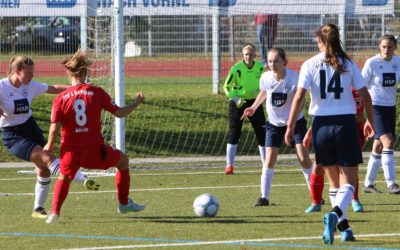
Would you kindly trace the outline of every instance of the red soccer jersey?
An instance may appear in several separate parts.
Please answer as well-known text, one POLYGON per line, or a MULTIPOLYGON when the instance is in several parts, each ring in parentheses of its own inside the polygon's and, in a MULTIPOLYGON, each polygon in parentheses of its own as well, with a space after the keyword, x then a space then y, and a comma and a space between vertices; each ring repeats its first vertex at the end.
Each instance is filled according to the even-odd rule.
POLYGON ((61 93, 54 99, 53 103, 51 120, 52 124, 58 122, 62 123, 62 134, 61 145, 67 147, 89 147, 103 144, 104 140, 101 131, 101 111, 104 109, 112 113, 116 112, 119 107, 113 103, 111 98, 102 88, 94 86, 90 84, 80 84, 71 87, 61 93))

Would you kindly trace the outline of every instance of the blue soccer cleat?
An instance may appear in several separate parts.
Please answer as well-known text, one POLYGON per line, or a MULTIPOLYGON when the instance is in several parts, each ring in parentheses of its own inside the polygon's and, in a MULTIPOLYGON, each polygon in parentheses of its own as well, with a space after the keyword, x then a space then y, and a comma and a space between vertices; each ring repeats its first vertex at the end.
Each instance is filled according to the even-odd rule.
POLYGON ((312 205, 308 207, 305 211, 305 213, 307 213, 320 212, 321 210, 321 205, 319 204, 312 204, 312 205))
POLYGON ((356 240, 351 229, 347 229, 341 232, 341 241, 343 242, 354 241, 356 240))
POLYGON ((122 214, 130 212, 137 212, 143 210, 145 207, 145 205, 141 204, 134 203, 129 197, 128 202, 129 203, 125 205, 119 204, 118 211, 118 212, 122 214))
POLYGON ((356 200, 352 200, 352 207, 354 212, 357 213, 362 212, 364 211, 363 206, 358 199, 356 200))
POLYGON ((325 228, 323 233, 322 238, 325 244, 329 244, 332 245, 334 241, 334 232, 336 231, 336 227, 338 220, 338 218, 336 214, 331 212, 324 214, 324 226, 325 228))

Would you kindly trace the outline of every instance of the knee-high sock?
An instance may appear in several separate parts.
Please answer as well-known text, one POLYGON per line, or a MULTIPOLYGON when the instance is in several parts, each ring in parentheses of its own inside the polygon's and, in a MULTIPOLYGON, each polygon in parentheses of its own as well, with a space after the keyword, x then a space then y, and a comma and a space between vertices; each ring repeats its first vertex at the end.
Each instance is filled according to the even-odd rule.
POLYGON ((331 204, 332 207, 334 207, 336 202, 336 197, 339 190, 340 189, 333 188, 329 188, 329 197, 331 204))
POLYGON ((261 160, 263 164, 265 161, 266 155, 265 146, 258 146, 261 160))
POLYGON ((51 180, 50 177, 39 177, 38 175, 37 180, 35 187, 35 195, 34 208, 43 207, 44 207, 44 203, 46 202, 48 195, 50 187, 51 180))
POLYGON ((324 175, 314 175, 311 171, 310 178, 310 192, 313 204, 320 204, 321 202, 324 185, 324 175))
MULTIPOLYGON (((60 162, 58 158, 57 158, 50 164, 49 169, 51 173, 57 175, 55 176, 59 176, 60 170, 60 162)), ((73 180, 76 182, 80 183, 84 183, 82 182, 87 179, 87 176, 83 174, 79 171, 78 170, 73 180)))
POLYGON ((378 172, 381 166, 381 155, 376 153, 372 152, 369 159, 367 168, 367 172, 365 177, 364 186, 367 187, 371 185, 374 185, 374 182, 376 178, 378 172))
POLYGON ((264 167, 262 168, 261 183, 261 192, 262 198, 270 199, 269 198, 269 196, 273 178, 274 176, 274 171, 276 171, 272 168, 268 168, 264 167))
POLYGON ((57 181, 54 187, 53 201, 52 206, 52 213, 55 214, 60 215, 62 206, 67 196, 69 191, 70 183, 65 180, 57 180, 57 181))
POLYGON ((235 162, 235 157, 237 149, 238 144, 227 144, 226 155, 227 166, 229 165, 234 166, 235 162))
POLYGON ((129 190, 130 186, 130 178, 129 169, 122 170, 124 171, 117 170, 115 180, 117 191, 118 200, 120 204, 125 205, 128 203, 129 190))
POLYGON ((308 188, 310 189, 310 176, 312 171, 312 167, 311 167, 307 169, 302 167, 301 169, 303 174, 308 188))
POLYGON ((343 213, 343 215, 339 217, 339 221, 346 219, 348 219, 346 211, 347 207, 351 204, 351 200, 355 190, 354 191, 354 187, 350 184, 345 184, 343 185, 342 185, 337 193, 337 195, 335 201, 335 205, 333 206, 338 206, 341 210, 343 213))
POLYGON ((395 164, 394 166, 393 150, 391 149, 383 149, 382 153, 382 157, 381 162, 382 160, 382 166, 384 173, 385 178, 387 183, 387 187, 389 187, 393 184, 394 184, 396 179, 395 164))

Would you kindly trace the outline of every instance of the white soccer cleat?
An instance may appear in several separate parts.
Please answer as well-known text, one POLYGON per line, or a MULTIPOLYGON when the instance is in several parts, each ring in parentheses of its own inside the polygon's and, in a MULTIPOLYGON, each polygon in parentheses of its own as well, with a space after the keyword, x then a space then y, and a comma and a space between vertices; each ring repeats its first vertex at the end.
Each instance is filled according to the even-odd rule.
POLYGON ((46 220, 46 223, 49 224, 57 224, 59 221, 59 215, 55 214, 50 214, 46 220))

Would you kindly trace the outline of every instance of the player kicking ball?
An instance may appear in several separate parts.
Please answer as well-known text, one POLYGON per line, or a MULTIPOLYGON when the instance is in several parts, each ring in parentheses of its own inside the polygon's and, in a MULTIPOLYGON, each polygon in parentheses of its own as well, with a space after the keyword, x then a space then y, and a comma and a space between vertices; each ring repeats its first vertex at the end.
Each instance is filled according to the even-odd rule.
POLYGON ((101 133, 101 113, 103 109, 120 118, 128 115, 142 103, 144 99, 144 95, 137 92, 135 101, 124 107, 120 107, 114 104, 110 96, 101 88, 85 82, 89 67, 91 63, 86 54, 78 50, 73 56, 61 62, 67 70, 68 78, 72 86, 58 95, 53 102, 51 122, 48 141, 43 150, 54 152, 54 146, 58 136, 61 132, 60 157, 60 175, 55 185, 51 213, 45 222, 49 224, 58 222, 60 215, 62 206, 68 194, 71 181, 80 167, 91 169, 100 169, 105 170, 112 167, 117 167, 116 180, 117 195, 119 203, 118 213, 136 212, 145 209, 144 205, 135 203, 128 197, 130 185, 129 160, 127 156, 119 150, 112 147, 104 143, 104 139, 101 133))

